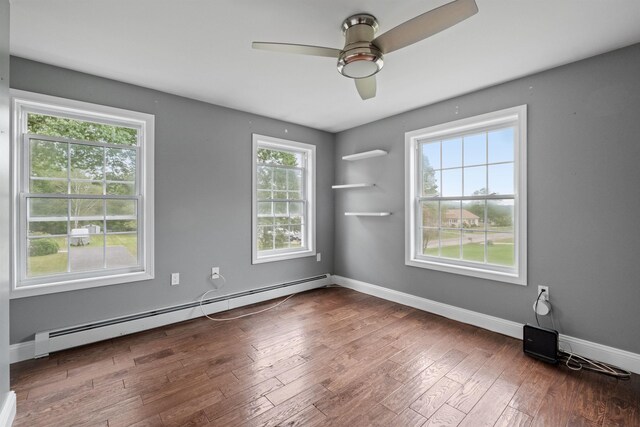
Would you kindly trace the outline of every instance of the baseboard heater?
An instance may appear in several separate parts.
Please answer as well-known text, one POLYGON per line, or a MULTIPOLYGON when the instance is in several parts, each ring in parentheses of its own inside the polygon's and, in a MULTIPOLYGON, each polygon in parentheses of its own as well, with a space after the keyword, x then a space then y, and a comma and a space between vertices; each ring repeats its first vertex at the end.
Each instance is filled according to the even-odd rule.
POLYGON ((202 310, 207 314, 217 313, 244 306, 328 285, 331 283, 331 275, 326 274, 226 295, 210 298, 203 301, 201 312, 198 301, 105 320, 53 330, 39 332, 35 334, 35 357, 43 357, 53 352, 138 332, 195 318, 202 316, 202 310))

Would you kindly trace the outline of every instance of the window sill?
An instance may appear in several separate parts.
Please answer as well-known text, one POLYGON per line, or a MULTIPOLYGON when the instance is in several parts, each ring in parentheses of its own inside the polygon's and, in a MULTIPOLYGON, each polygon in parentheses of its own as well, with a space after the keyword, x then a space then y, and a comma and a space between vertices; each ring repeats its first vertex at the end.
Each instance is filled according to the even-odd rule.
POLYGON ((497 281, 509 283, 523 286, 527 286, 526 279, 522 274, 503 272, 479 268, 455 265, 424 260, 422 259, 411 258, 404 261, 406 265, 416 267, 429 269, 456 274, 497 281))
POLYGON ((88 278, 36 285, 31 285, 15 286, 12 288, 10 298, 15 299, 77 290, 128 283, 133 282, 154 279, 154 272, 135 272, 133 273, 127 273, 97 278, 88 278))
POLYGON ((313 250, 303 250, 305 251, 290 252, 282 253, 278 253, 271 255, 265 255, 254 257, 252 264, 257 264, 294 259, 315 256, 317 251, 313 250))

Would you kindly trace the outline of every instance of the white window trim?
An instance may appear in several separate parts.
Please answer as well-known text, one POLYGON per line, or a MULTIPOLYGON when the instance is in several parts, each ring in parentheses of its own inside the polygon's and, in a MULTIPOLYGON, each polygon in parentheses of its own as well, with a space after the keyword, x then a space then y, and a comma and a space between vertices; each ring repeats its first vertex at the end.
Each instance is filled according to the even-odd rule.
POLYGON ((256 264, 314 256, 316 255, 316 224, 315 220, 316 182, 316 147, 312 145, 253 133, 252 138, 252 250, 252 264, 256 264), (306 237, 308 244, 306 248, 298 249, 288 249, 267 254, 260 255, 257 246, 257 174, 256 167, 257 151, 259 146, 266 146, 276 149, 305 151, 307 153, 306 188, 306 237))
POLYGON ((526 286, 527 282, 527 201, 526 192, 527 164, 526 160, 527 144, 527 129, 526 125, 527 109, 526 105, 519 106, 429 127, 405 133, 405 265, 476 277, 526 286), (514 201, 516 222, 515 227, 515 233, 517 241, 516 254, 516 273, 506 272, 465 265, 458 265, 454 262, 427 260, 418 257, 416 253, 416 198, 418 189, 416 177, 417 171, 416 161, 418 141, 431 138, 470 132, 476 129, 503 124, 517 121, 518 130, 514 154, 516 165, 515 188, 515 196, 514 201))
POLYGON ((12 166, 11 270, 11 299, 119 284, 154 279, 154 139, 155 119, 154 115, 24 91, 12 89, 10 92, 12 117, 11 127, 12 143, 12 166), (71 117, 76 116, 80 119, 90 118, 103 123, 125 123, 140 129, 142 141, 140 148, 140 160, 137 165, 139 169, 140 189, 144 199, 142 206, 142 245, 144 249, 141 262, 142 271, 128 272, 119 272, 107 275, 88 277, 86 273, 80 273, 75 277, 39 284, 20 286, 20 270, 21 266, 19 237, 24 237, 25 230, 20 230, 23 224, 20 215, 20 178, 24 168, 21 156, 23 111, 48 113, 57 112, 71 117))

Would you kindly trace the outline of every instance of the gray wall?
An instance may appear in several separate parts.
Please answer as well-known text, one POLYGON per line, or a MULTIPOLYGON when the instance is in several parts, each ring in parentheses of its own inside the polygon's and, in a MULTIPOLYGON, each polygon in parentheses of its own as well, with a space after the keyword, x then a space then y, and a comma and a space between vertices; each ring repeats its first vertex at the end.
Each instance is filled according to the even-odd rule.
POLYGON ((519 322, 534 322, 532 307, 538 284, 549 285, 551 298, 561 333, 639 353, 638 328, 640 324, 640 237, 638 215, 640 209, 640 44, 476 92, 339 133, 336 140, 336 183, 374 181, 378 187, 364 190, 343 190, 336 194, 335 273, 344 276, 460 307, 519 322), (419 268, 404 266, 404 132, 522 104, 528 104, 528 286, 524 287, 419 268), (389 150, 388 156, 357 162, 342 162, 340 156, 376 148, 389 150), (393 215, 385 218, 343 217, 344 210, 391 210, 393 215))
POLYGON ((639 353, 640 343, 635 333, 640 322, 640 300, 637 214, 640 210, 640 142, 640 44, 476 92, 333 135, 158 92, 15 58, 12 63, 11 87, 156 114, 156 280, 11 301, 11 343, 29 340, 35 331, 119 315, 192 300, 209 287, 205 278, 211 266, 219 265, 228 280, 226 293, 326 272, 330 272, 461 307, 523 323, 534 321, 531 308, 538 284, 549 284, 556 317, 562 333, 639 353), (521 104, 528 104, 529 286, 525 287, 404 266, 404 132, 521 104), (250 137, 253 132, 318 144, 318 250, 324 254, 320 264, 313 258, 250 266, 250 137), (342 162, 340 156, 376 148, 389 149, 389 156, 356 162, 342 162), (344 210, 392 210, 393 216, 385 218, 344 218, 344 210), (331 183, 376 181, 374 189, 335 191, 335 210, 331 183), (182 285, 169 287, 169 272, 181 271, 182 285))
POLYGON ((10 157, 9 144, 9 39, 9 0, 0 0, 0 407, 1 409, 5 393, 9 391, 9 305, 8 297, 9 287, 9 233, 10 219, 9 202, 10 198, 9 161, 10 157))
POLYGON ((211 287, 206 278, 212 266, 219 266, 227 281, 222 293, 230 293, 333 271, 333 230, 334 210, 331 186, 334 174, 334 135, 320 131, 159 92, 75 72, 14 57, 11 64, 11 87, 41 93, 154 114, 156 119, 155 160, 155 252, 156 276, 155 280, 11 300, 11 343, 33 339, 34 332, 193 301, 211 287), (251 136, 253 132, 317 145, 317 250, 322 253, 322 263, 311 257, 251 266, 251 136), (181 285, 173 287, 169 285, 171 272, 181 272, 181 285))

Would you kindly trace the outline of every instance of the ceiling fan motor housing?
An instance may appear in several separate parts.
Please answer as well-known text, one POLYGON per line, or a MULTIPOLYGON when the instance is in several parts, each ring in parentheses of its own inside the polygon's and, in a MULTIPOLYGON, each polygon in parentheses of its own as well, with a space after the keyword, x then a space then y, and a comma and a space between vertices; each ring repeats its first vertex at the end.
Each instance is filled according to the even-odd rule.
POLYGON ((345 46, 339 57, 337 66, 340 73, 345 76, 356 79, 369 77, 375 74, 381 70, 384 64, 382 52, 375 46, 371 42, 374 38, 375 33, 378 29, 378 24, 376 18, 368 14, 358 14, 350 17, 344 21, 342 26, 346 41, 345 46))

